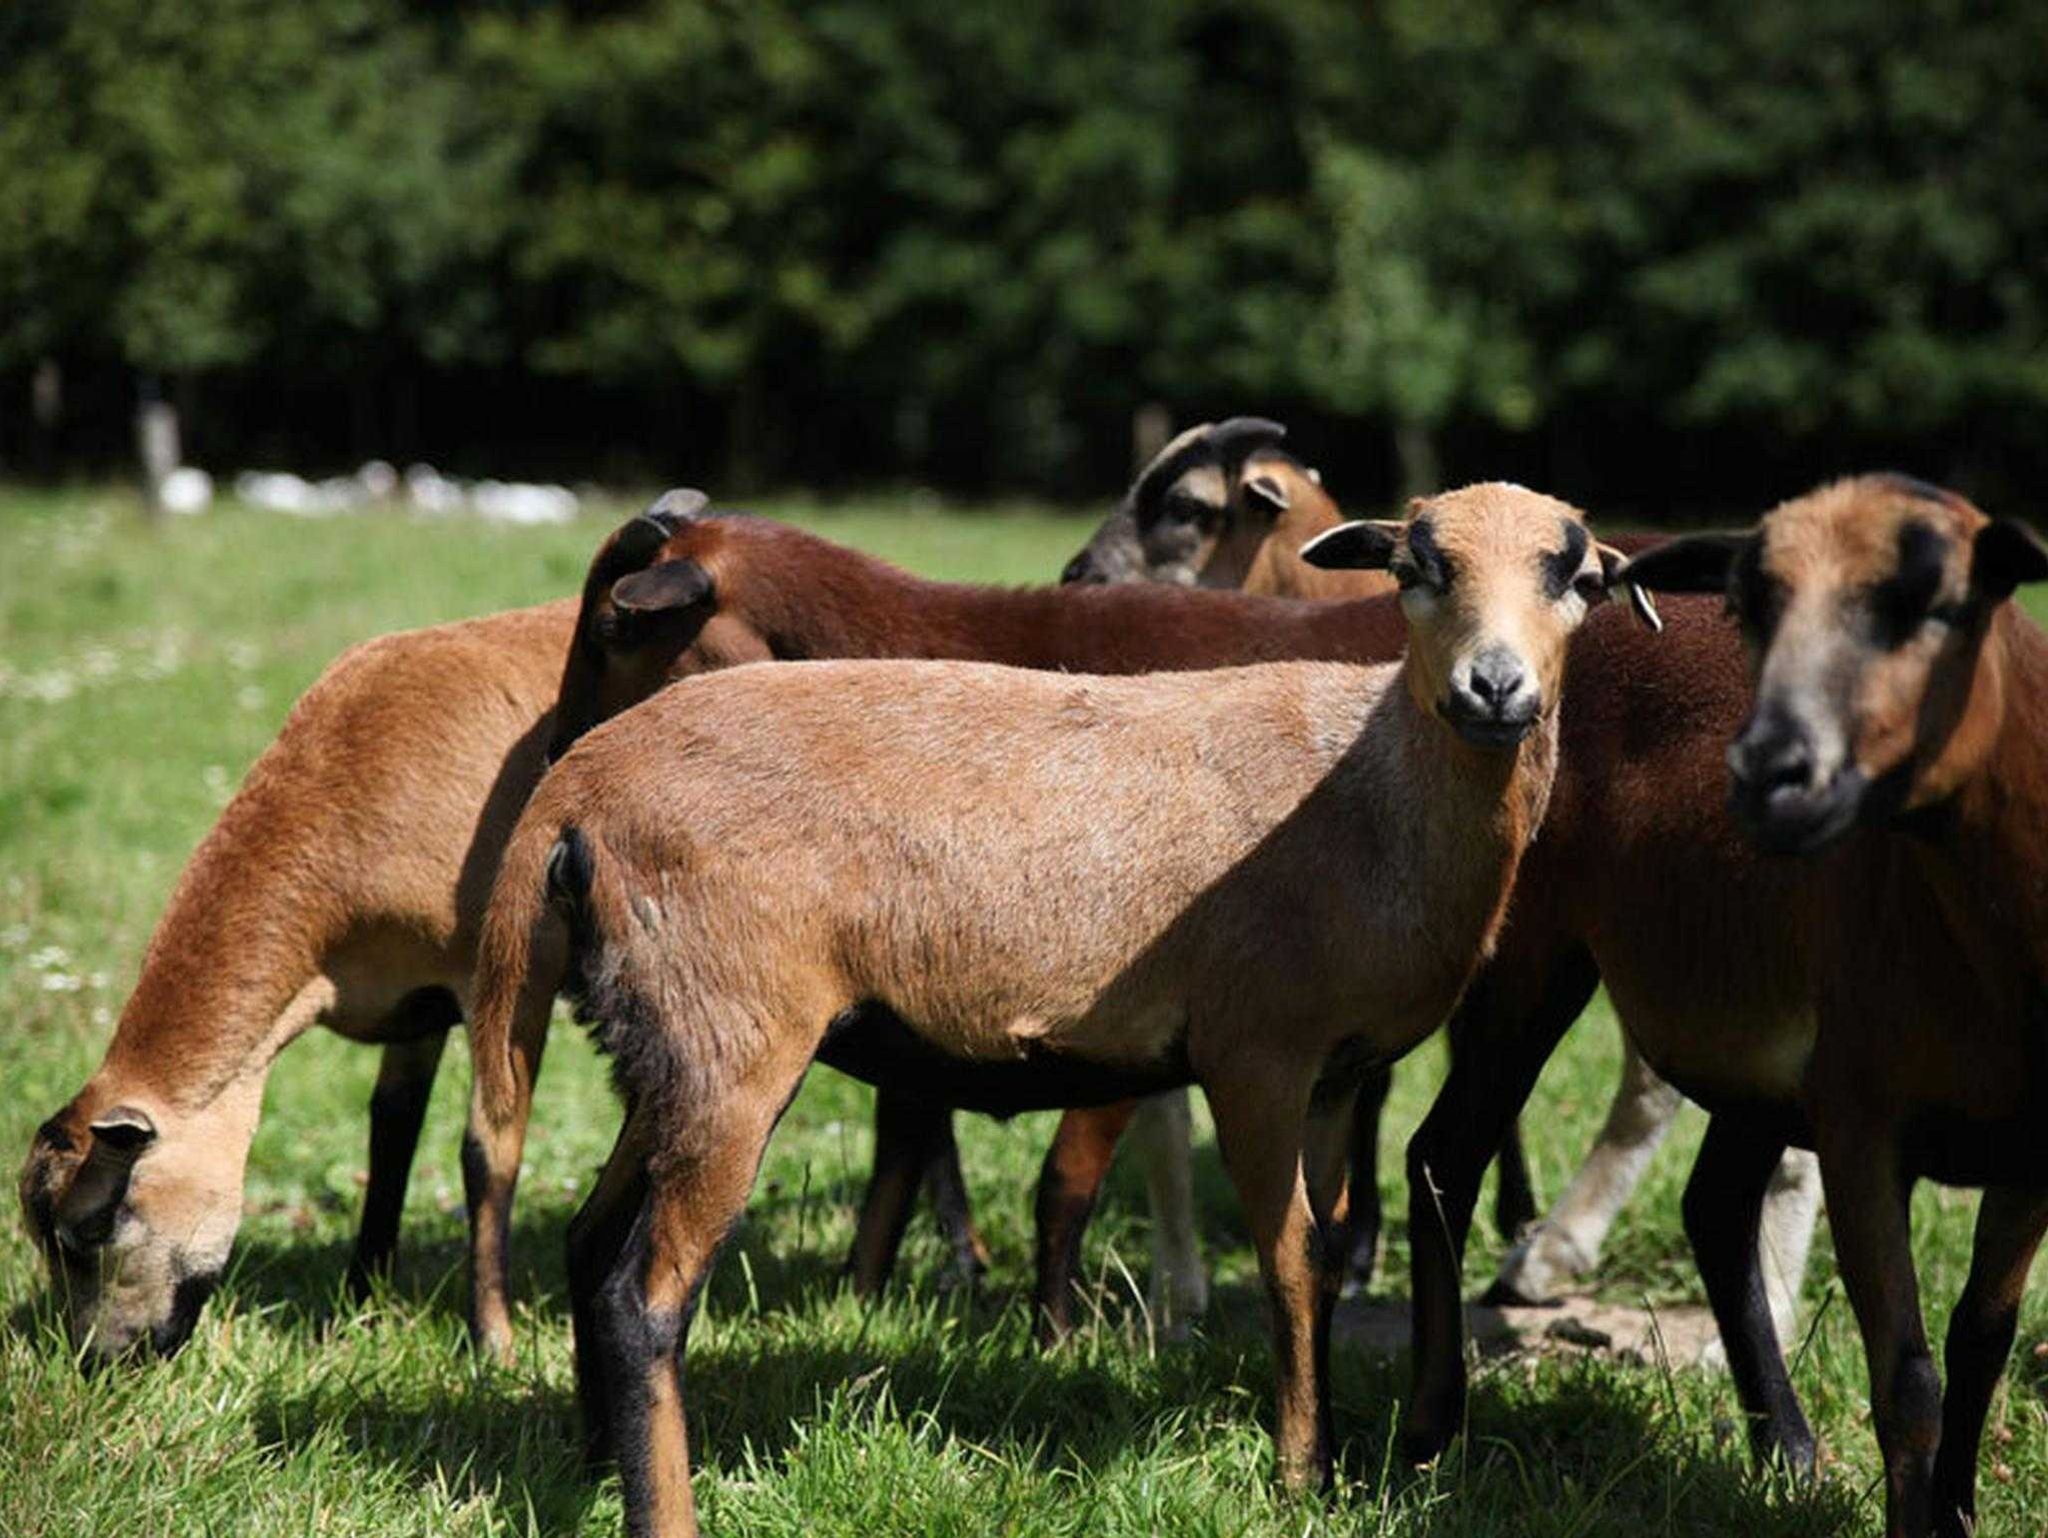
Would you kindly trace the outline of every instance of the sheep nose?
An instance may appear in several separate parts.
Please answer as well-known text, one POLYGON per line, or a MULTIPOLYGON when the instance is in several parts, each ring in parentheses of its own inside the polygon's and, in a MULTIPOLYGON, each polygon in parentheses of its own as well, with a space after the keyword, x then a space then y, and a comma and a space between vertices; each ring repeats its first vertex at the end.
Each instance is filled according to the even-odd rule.
POLYGON ((1809 736, 1776 713, 1756 717, 1728 751, 1730 769, 1741 791, 1762 805, 1783 793, 1805 791, 1815 779, 1815 753, 1809 736))
POLYGON ((1090 552, 1084 549, 1069 561, 1061 572, 1060 580, 1061 584, 1071 584, 1091 582, 1097 580, 1090 552))
POLYGON ((1503 650, 1490 650, 1476 659, 1469 674, 1468 687, 1479 702, 1497 714, 1523 690, 1527 675, 1517 659, 1503 650))

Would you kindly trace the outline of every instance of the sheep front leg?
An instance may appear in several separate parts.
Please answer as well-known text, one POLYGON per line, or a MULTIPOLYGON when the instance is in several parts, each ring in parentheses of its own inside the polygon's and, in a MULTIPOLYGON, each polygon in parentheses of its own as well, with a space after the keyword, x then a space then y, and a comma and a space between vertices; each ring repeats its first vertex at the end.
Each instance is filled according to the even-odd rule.
POLYGON ((1820 1158, 1840 1273, 1861 1332, 1868 1367, 1872 1415, 1885 1469, 1888 1538, 1923 1538, 1932 1531, 1932 1475, 1942 1418, 1941 1387, 1925 1334, 1916 1272, 1910 1248, 1909 1202, 1912 1182, 1901 1172, 1898 1143, 1889 1126, 1848 1115, 1816 1116, 1820 1158))
POLYGON ((1989 1405, 2010 1353, 2029 1271, 2048 1224, 2048 1192, 2038 1187, 1993 1187, 1984 1193, 1975 1231, 1971 1272, 1951 1317, 1944 1355, 1949 1382, 1943 1402, 1943 1421, 1933 1475, 1934 1519, 1943 1538, 1961 1538, 1976 1530, 1975 1483, 1981 1437, 1989 1405))
POLYGON ((1785 1149, 1782 1137, 1723 1113, 1711 1121, 1683 1197, 1683 1216, 1687 1235, 1710 1300, 1739 1397, 1750 1422, 1752 1450, 1761 1462, 1776 1458, 1801 1475, 1811 1475, 1816 1451, 1813 1437, 1787 1373, 1774 1323, 1758 1243, 1765 1195, 1785 1149))
POLYGON ((1558 955, 1510 955, 1504 948, 1470 986, 1457 1012, 1462 1045, 1432 1108, 1410 1143, 1407 1156, 1413 1303, 1413 1386, 1401 1433, 1404 1457, 1423 1463, 1440 1454, 1462 1427, 1466 1399, 1462 1261, 1485 1164, 1518 1115, 1558 1040, 1583 1008, 1599 981, 1591 955, 1580 948, 1558 955))
POLYGON ((1133 1100, 1096 1108, 1065 1112, 1044 1161, 1036 1193, 1036 1336, 1041 1347, 1054 1346, 1071 1332, 1071 1304, 1081 1240, 1122 1136, 1141 1103, 1133 1100))
POLYGON ((405 1010, 427 1028, 426 1034, 387 1043, 382 1050, 378 1077, 371 1096, 368 1178, 356 1244, 346 1273, 349 1292, 360 1301, 368 1296, 373 1278, 388 1274, 395 1254, 409 1176, 448 1032, 457 1020, 452 998, 436 991, 438 998, 446 1001, 432 1014, 433 1005, 408 1003, 405 1010))
POLYGON ((1327 1372, 1330 1319, 1336 1300, 1338 1274, 1327 1251, 1330 1240, 1313 1214, 1301 1155, 1311 1084, 1283 1068, 1234 1065, 1230 1071, 1203 1079, 1224 1161, 1244 1208, 1272 1311, 1277 1379, 1275 1430, 1276 1474, 1290 1488, 1327 1484, 1332 1473, 1333 1441, 1327 1372))

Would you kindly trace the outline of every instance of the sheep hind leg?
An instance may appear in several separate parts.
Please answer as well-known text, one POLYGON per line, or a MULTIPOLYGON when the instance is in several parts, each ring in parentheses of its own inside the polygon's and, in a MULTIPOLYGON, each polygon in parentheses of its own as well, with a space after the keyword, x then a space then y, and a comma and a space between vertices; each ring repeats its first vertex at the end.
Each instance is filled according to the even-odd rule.
POLYGON ((1148 1097, 1139 1104, 1130 1128, 1143 1164, 1151 1225, 1151 1274, 1147 1301, 1160 1338, 1172 1340, 1186 1338, 1194 1322, 1207 1312, 1210 1288, 1197 1232, 1193 1179, 1191 1107, 1187 1090, 1179 1089, 1148 1097))
POLYGON ((989 1253, 973 1222, 972 1208, 950 1113, 938 1120, 934 1145, 929 1151, 924 1172, 925 1188, 952 1261, 944 1280, 954 1287, 969 1291, 980 1283, 988 1268, 989 1253))
POLYGON ((1277 1375, 1275 1431, 1276 1473, 1283 1486, 1327 1485, 1332 1473, 1333 1441, 1328 1376, 1328 1339, 1338 1277, 1329 1234, 1316 1218, 1305 1179, 1302 1151, 1312 1083, 1283 1068, 1238 1067, 1204 1079, 1222 1156, 1245 1211, 1271 1307, 1277 1375))
POLYGON ((400 1006, 400 1026, 408 1038, 389 1042, 383 1047, 377 1080, 371 1097, 368 1173, 362 1216, 346 1277, 350 1294, 360 1301, 368 1297, 374 1278, 388 1275, 396 1252, 407 1185, 447 1035, 460 1018, 453 996, 438 988, 409 996, 400 1006))
POLYGON ((1121 1139, 1139 1108, 1139 1102, 1126 1100, 1106 1106, 1065 1112, 1045 1157, 1036 1191, 1035 1334, 1041 1348, 1056 1345, 1070 1333, 1072 1300, 1082 1238, 1121 1139))
POLYGON ((1562 1195, 1543 1218, 1510 1249, 1486 1298, 1493 1303, 1537 1304, 1552 1301, 1595 1267, 1607 1233, 1636 1187, 1682 1105, 1683 1097, 1644 1061, 1624 1032, 1622 1073, 1605 1122, 1594 1145, 1562 1195))
POLYGON ((1391 1069, 1383 1066, 1371 1070, 1360 1082, 1350 1121, 1348 1180, 1343 1203, 1346 1234, 1341 1291, 1346 1296, 1367 1292, 1375 1274, 1384 1217, 1378 1183, 1380 1126, 1392 1081, 1391 1069))
POLYGON ((1971 1271, 1951 1317, 1944 1353, 1948 1382, 1943 1402, 1943 1422, 1933 1475, 1935 1530, 1946 1538, 1960 1538, 1976 1530, 1975 1477, 1982 1434, 1991 1399, 2009 1357, 2028 1274, 2048 1223, 2048 1192, 2038 1188, 1993 1187, 1984 1193, 1975 1231, 1971 1271))
POLYGON ((808 1066, 809 1054, 785 1039, 737 1074, 728 1069, 716 1083, 697 1082, 643 1119, 637 1106, 600 1180, 595 1209, 577 1239, 571 1267, 579 1391, 586 1418, 586 1445, 608 1454, 620 1473, 627 1534, 676 1538, 697 1533, 684 1398, 684 1357, 690 1323, 715 1256, 743 1212, 768 1140, 808 1066))
POLYGON ((930 1183, 941 1226, 970 1282, 981 1244, 972 1227, 952 1133, 950 1108, 932 1105, 926 1097, 899 1087, 878 1086, 874 1112, 874 1162, 845 1269, 857 1296, 876 1297, 893 1272, 921 1184, 930 1183))

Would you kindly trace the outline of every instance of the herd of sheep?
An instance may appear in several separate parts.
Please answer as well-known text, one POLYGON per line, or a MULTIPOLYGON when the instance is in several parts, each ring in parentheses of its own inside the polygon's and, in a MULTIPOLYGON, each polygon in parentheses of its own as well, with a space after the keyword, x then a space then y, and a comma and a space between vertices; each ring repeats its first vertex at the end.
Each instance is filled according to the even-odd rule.
POLYGON ((178 1350, 229 1260, 267 1067, 309 1025, 381 1046, 355 1281, 388 1267, 430 1088, 450 1029, 467 1022, 475 1076, 464 1154, 477 1344, 508 1351, 510 1213, 552 1005, 565 995, 612 1060, 624 1123, 567 1240, 579 1395, 591 1457, 619 1470, 631 1533, 694 1533, 682 1362, 697 1291, 747 1199, 773 1127, 814 1060, 876 1086, 876 1158, 847 1269, 863 1294, 885 1283, 919 1190, 929 1190, 959 1268, 981 1268, 951 1113, 1063 1110, 1038 1188, 1037 1319, 1048 1343, 1066 1330, 1082 1230, 1125 1131, 1140 1133, 1153 1211, 1153 1311, 1182 1328, 1207 1306, 1188 1177, 1188 1086, 1204 1092, 1273 1310, 1276 1471, 1290 1485, 1327 1479, 1333 1447, 1326 1355, 1333 1302, 1374 1266, 1380 1225, 1374 1152, 1390 1064, 1447 1025, 1451 1070, 1408 1151, 1414 1354, 1401 1446, 1427 1460, 1465 1424, 1461 1259, 1484 1167, 1501 1159, 1500 1222, 1523 1233, 1495 1289, 1537 1298, 1586 1267, 1683 1093, 1712 1114, 1682 1211, 1757 1457, 1810 1474, 1816 1446, 1783 1361, 1823 1189, 1841 1278, 1864 1338, 1891 1534, 1970 1532, 1978 1446, 2048 1204, 2048 640, 2008 599, 2048 573, 2048 551, 2027 528, 1903 476, 1849 478, 1782 504, 1744 532, 1602 542, 1569 504, 1500 482, 1419 498, 1399 521, 1347 521, 1272 423, 1240 417, 1175 438, 1053 586, 1012 590, 928 582, 803 532, 673 491, 604 542, 579 598, 366 642, 311 687, 182 872, 98 1071, 35 1135, 21 1197, 82 1361, 178 1350), (1545 1220, 1535 1217, 1514 1121, 1557 1041, 1602 984, 1626 1028, 1624 1079, 1592 1157, 1545 1220), (1970 1277, 1950 1319, 1943 1390, 1923 1329, 1906 1201, 1920 1178, 1984 1188, 1970 1277))

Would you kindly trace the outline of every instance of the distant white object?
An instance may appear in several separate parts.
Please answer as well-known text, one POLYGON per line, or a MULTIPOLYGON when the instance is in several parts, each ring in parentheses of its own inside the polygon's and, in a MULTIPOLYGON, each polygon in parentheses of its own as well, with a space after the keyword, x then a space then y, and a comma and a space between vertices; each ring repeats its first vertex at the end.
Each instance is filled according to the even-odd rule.
POLYGON ((572 522, 582 505, 577 494, 564 486, 489 480, 471 484, 443 475, 430 464, 414 463, 401 474, 388 462, 372 459, 348 477, 336 477, 315 483, 288 472, 244 472, 234 480, 236 495, 253 506, 294 516, 323 517, 358 509, 402 495, 418 515, 445 516, 469 512, 486 521, 511 525, 545 525, 572 522))
POLYGON ((417 463, 406 468, 403 479, 407 497, 418 512, 431 515, 442 515, 462 511, 468 499, 460 483, 444 477, 429 464, 417 463))
POLYGON ((300 516, 319 516, 325 511, 318 506, 318 489, 303 478, 288 472, 246 471, 236 477, 234 487, 236 496, 246 503, 265 510, 300 516))
POLYGON ((487 479, 473 487, 471 499, 475 512, 487 521, 519 525, 559 524, 574 521, 580 508, 575 494, 563 486, 525 483, 506 483, 487 479))
POLYGON ((373 459, 360 466, 355 475, 355 480, 367 497, 377 501, 386 501, 395 496, 399 483, 399 477, 395 467, 388 462, 380 459, 373 459))
POLYGON ((157 493, 159 505, 168 513, 186 515, 203 513, 210 507, 214 494, 214 484, 211 476, 205 471, 189 466, 173 468, 159 483, 157 493))

